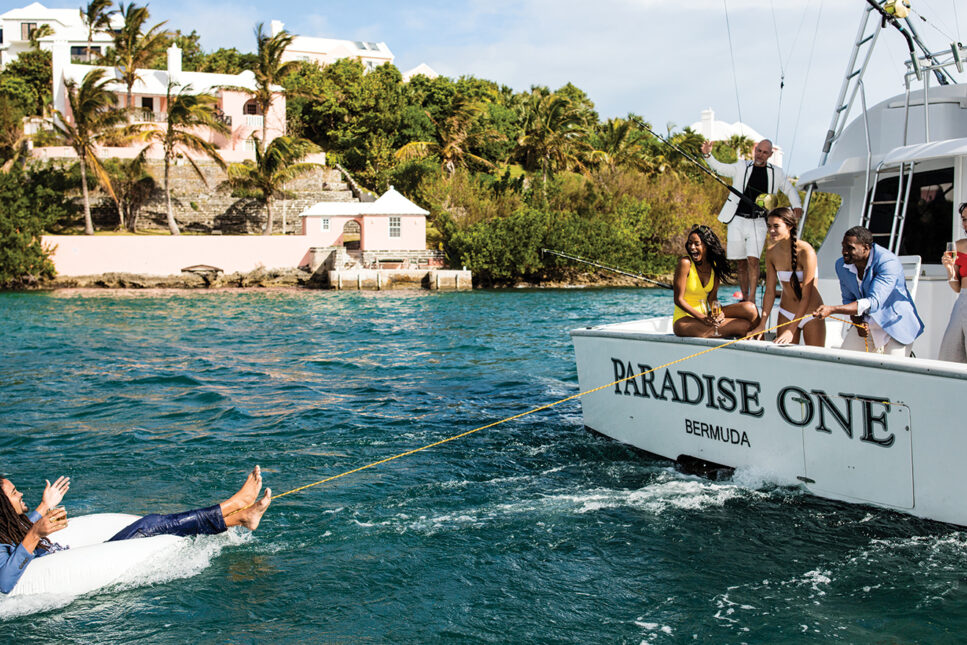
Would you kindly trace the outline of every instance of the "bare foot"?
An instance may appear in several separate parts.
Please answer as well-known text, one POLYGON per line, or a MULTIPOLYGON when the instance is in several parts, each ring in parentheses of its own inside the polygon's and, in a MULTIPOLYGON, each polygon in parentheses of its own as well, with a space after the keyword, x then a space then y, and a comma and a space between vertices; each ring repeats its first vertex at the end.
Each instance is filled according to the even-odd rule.
POLYGON ((238 514, 239 519, 238 523, 252 531, 256 530, 262 517, 271 503, 271 488, 266 488, 264 495, 258 502, 242 510, 238 514))
POLYGON ((255 503, 262 486, 262 480, 260 468, 257 464, 249 474, 245 482, 239 491, 221 505, 224 514, 226 514, 238 511, 255 503))

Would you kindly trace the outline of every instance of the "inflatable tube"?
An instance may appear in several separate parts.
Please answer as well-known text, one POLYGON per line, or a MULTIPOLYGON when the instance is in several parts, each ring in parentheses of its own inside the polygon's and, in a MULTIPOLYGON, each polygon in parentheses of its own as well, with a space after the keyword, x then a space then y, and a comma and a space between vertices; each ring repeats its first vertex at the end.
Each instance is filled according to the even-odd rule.
POLYGON ((127 572, 151 559, 160 552, 184 540, 178 536, 166 535, 112 542, 104 542, 140 517, 123 514, 96 514, 70 518, 68 527, 51 536, 55 542, 71 548, 33 559, 8 597, 38 594, 57 594, 80 595, 114 583, 127 572))

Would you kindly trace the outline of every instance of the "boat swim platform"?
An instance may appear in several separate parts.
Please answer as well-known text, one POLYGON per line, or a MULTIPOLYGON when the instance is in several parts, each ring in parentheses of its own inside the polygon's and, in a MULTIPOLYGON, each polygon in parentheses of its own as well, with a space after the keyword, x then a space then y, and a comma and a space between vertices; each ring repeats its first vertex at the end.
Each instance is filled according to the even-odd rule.
POLYGON ((468 270, 426 269, 378 269, 348 268, 328 271, 329 288, 340 290, 377 290, 412 289, 423 288, 433 290, 472 290, 472 272, 468 270))

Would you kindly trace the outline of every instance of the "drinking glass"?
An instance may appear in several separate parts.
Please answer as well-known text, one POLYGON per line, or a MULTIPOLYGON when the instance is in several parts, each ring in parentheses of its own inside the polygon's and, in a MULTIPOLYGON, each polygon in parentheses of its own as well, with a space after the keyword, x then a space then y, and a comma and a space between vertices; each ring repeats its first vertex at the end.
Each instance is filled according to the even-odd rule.
POLYGON ((720 318, 721 318, 723 312, 720 303, 717 301, 712 301, 710 304, 710 313, 714 321, 714 336, 718 337, 720 336, 719 329, 720 318))
POLYGON ((956 242, 947 242, 946 247, 945 255, 952 260, 956 258, 956 242))

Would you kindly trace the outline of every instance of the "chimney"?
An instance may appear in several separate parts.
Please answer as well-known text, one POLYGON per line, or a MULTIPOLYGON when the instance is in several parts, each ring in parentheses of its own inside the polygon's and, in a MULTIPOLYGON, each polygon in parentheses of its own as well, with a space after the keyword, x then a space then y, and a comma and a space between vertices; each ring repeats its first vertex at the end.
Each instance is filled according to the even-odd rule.
POLYGON ((714 112, 710 107, 701 112, 701 134, 708 139, 711 139, 713 134, 713 130, 714 112))
POLYGON ((284 30, 284 22, 277 20, 272 20, 270 24, 270 31, 272 37, 276 36, 284 30))
POLYGON ((170 83, 171 82, 177 83, 182 70, 182 51, 177 45, 173 44, 167 49, 167 69, 170 83))

